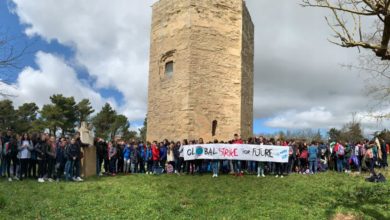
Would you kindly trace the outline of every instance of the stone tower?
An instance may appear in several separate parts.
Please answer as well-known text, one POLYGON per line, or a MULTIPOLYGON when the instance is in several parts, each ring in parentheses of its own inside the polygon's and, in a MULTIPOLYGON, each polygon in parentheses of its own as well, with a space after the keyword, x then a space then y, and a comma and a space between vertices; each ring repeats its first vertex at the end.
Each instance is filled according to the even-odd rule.
POLYGON ((254 26, 244 0, 160 0, 153 5, 153 10, 151 34, 150 62, 148 96, 147 137, 148 141, 168 139, 178 141, 184 139, 197 139, 202 137, 207 142, 215 139, 228 141, 233 138, 233 134, 238 133, 245 139, 252 135, 253 125, 253 68, 254 46, 254 26))

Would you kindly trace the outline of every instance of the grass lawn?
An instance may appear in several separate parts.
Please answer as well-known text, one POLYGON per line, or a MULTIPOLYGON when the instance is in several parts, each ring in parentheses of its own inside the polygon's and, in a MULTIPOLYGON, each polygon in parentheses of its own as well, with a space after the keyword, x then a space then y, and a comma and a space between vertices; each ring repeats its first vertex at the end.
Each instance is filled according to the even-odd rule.
MULTIPOLYGON (((230 176, 222 176, 213 180, 210 175, 196 176, 187 176, 165 175, 160 176, 138 175, 92 178, 82 183, 65 182, 57 183, 45 183, 41 184, 35 181, 6 182, 4 178, 0 180, 0 219, 152 219, 302 219, 330 219, 338 213, 352 215, 360 219, 390 219, 390 183, 380 184, 368 183, 364 181, 364 176, 353 176, 330 172, 312 176, 295 174, 283 179, 268 176, 264 178, 258 178, 254 176, 245 176, 241 178, 230 176)), ((389 172, 385 175, 389 178, 389 172)))

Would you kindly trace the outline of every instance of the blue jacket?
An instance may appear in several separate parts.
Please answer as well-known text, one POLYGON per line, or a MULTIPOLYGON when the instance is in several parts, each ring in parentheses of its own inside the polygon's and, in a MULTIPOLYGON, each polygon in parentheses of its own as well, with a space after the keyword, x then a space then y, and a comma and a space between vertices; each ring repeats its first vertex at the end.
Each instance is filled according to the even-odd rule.
POLYGON ((145 161, 146 151, 143 144, 139 144, 138 146, 140 157, 143 161, 144 159, 145 161))
POLYGON ((129 145, 126 145, 124 149, 123 150, 123 158, 127 160, 130 159, 131 151, 131 149, 129 145))
POLYGON ((318 147, 317 147, 313 145, 312 145, 308 147, 308 152, 309 156, 308 159, 309 161, 313 161, 317 160, 318 151, 318 147))
POLYGON ((146 152, 145 157, 145 161, 152 160, 152 149, 150 148, 148 148, 144 151, 146 152))
POLYGON ((160 151, 160 160, 164 161, 167 160, 167 148, 168 147, 164 146, 159 149, 160 151))

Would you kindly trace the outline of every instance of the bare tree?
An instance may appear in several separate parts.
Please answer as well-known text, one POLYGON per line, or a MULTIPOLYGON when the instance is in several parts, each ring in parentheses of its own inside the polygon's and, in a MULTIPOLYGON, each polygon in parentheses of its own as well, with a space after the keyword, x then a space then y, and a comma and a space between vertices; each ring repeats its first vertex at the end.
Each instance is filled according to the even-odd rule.
POLYGON ((390 118, 389 110, 390 104, 390 50, 389 46, 390 36, 390 0, 302 0, 301 5, 305 7, 313 7, 324 8, 330 11, 331 15, 325 18, 327 23, 334 33, 333 38, 328 40, 332 43, 347 48, 365 48, 370 53, 362 53, 359 58, 359 65, 344 65, 370 74, 363 76, 366 84, 366 93, 374 99, 369 104, 370 112, 368 116, 373 117, 379 120, 390 118))
POLYGON ((23 56, 27 54, 31 44, 27 44, 26 42, 21 42, 20 37, 12 37, 6 32, 0 32, 0 97, 4 97, 2 98, 13 96, 7 89, 10 85, 9 81, 10 75, 14 74, 14 71, 21 69, 20 62, 23 56))
POLYGON ((364 48, 372 50, 376 56, 381 58, 383 60, 390 60, 389 42, 390 40, 390 13, 389 8, 390 4, 390 0, 302 0, 302 6, 307 7, 316 7, 325 8, 331 11, 332 15, 331 18, 326 16, 326 21, 335 34, 334 39, 330 39, 331 42, 340 46, 349 48, 351 47, 364 48))

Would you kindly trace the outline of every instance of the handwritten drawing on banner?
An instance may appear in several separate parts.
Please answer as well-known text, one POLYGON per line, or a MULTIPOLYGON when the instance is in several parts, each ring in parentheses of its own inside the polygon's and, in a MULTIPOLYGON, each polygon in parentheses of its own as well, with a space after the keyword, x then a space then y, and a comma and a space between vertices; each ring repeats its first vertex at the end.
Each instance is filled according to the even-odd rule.
POLYGON ((199 145, 187 145, 183 146, 184 159, 187 160, 205 159, 216 160, 244 160, 251 161, 270 162, 274 162, 287 163, 288 161, 289 147, 285 146, 260 145, 238 144, 201 144, 199 145))

